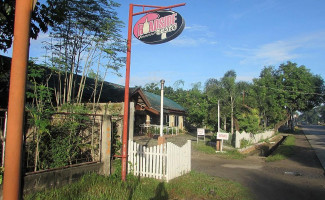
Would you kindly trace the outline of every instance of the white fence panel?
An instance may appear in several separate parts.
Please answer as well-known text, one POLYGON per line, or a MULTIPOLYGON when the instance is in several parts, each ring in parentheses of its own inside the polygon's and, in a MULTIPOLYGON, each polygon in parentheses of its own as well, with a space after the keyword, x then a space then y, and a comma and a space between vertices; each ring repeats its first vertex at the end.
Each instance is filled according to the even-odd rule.
POLYGON ((128 155, 129 165, 128 169, 129 173, 133 171, 135 176, 149 177, 159 179, 163 179, 168 181, 190 171, 191 169, 191 141, 189 140, 184 146, 180 147, 171 143, 167 143, 160 145, 155 146, 148 148, 144 146, 140 145, 133 141, 129 141, 129 151, 128 155))
POLYGON ((179 176, 184 174, 190 171, 191 169, 191 142, 189 139, 186 144, 184 146, 180 147, 172 143, 167 143, 167 167, 166 180, 168 181, 179 176))

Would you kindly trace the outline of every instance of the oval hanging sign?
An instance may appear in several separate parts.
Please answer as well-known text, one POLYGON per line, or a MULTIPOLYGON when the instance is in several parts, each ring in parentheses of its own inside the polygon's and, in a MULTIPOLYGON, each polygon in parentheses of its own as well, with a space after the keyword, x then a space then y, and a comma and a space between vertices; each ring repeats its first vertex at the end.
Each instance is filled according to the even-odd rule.
POLYGON ((178 36, 183 30, 185 26, 185 21, 179 13, 172 11, 167 11, 158 11, 147 14, 138 20, 135 25, 133 31, 134 36, 141 41, 148 44, 159 44, 170 41, 178 36))

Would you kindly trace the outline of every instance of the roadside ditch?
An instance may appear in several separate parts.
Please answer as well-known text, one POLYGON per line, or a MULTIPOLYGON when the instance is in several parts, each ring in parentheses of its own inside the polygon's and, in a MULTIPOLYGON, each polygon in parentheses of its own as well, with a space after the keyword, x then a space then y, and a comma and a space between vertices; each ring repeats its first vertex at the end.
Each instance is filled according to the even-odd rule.
POLYGON ((277 135, 266 142, 262 142, 239 150, 240 152, 249 156, 256 156, 267 157, 273 153, 285 140, 287 136, 288 135, 277 135))

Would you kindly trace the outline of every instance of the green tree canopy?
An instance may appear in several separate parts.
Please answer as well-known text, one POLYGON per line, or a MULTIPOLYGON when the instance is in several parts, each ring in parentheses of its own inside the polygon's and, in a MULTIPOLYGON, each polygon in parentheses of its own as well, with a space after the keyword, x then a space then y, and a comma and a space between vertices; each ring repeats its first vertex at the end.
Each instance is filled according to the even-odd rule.
MULTIPOLYGON (((52 26, 56 23, 61 23, 64 19, 66 15, 65 14, 66 10, 63 4, 56 4, 56 1, 47 0, 47 3, 43 4, 37 2, 33 11, 31 18, 31 29, 30 36, 32 39, 36 39, 41 31, 45 33, 48 29, 48 26, 52 26)), ((14 28, 15 8, 16 0, 0 0, 0 50, 6 51, 8 49, 12 46, 14 28)))

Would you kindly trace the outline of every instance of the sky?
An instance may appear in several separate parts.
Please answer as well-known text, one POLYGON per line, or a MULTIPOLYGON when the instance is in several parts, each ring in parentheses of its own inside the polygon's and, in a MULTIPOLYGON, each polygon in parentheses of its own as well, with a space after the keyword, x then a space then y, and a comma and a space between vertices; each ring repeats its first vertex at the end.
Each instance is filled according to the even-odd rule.
MULTIPOLYGON (((143 43, 132 36, 132 43, 130 86, 143 86, 147 83, 158 82, 164 78, 166 86, 173 86, 176 81, 183 80, 184 84, 183 88, 188 89, 192 87, 193 83, 202 82, 202 87, 209 78, 220 79, 228 70, 234 70, 237 75, 237 81, 250 81, 254 78, 258 78, 261 71, 265 66, 273 66, 277 68, 280 64, 290 61, 307 67, 313 73, 325 78, 325 1, 321 0, 186 0, 117 0, 122 6, 116 10, 120 19, 126 24, 122 31, 122 35, 127 39, 127 30, 129 7, 130 3, 143 5, 168 6, 186 2, 186 6, 172 8, 184 18, 186 26, 183 32, 175 39, 163 44, 151 45, 143 43)), ((48 34, 41 34, 37 40, 31 40, 30 57, 40 57, 45 54, 40 42, 47 38, 48 34)), ((105 80, 115 83, 124 85, 125 79, 125 68, 121 68, 122 78, 112 74, 105 80)), ((133 19, 133 24, 143 16, 136 16, 133 19)), ((141 7, 135 7, 134 12, 142 11, 141 7)))

